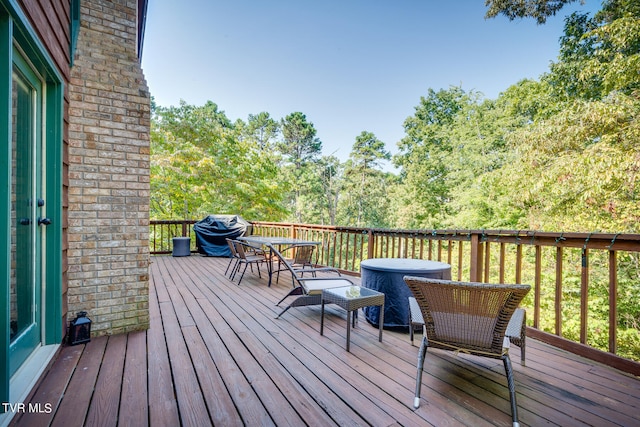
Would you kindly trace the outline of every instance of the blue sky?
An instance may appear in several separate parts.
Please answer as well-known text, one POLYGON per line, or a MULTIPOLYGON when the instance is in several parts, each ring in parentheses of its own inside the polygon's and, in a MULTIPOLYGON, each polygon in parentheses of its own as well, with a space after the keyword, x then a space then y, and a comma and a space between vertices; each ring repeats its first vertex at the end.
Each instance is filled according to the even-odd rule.
POLYGON ((152 95, 160 106, 178 105, 180 99, 197 106, 211 99, 232 121, 265 111, 277 120, 295 111, 302 111, 314 125, 323 144, 323 154, 347 159, 357 135, 366 130, 375 134, 393 154, 397 151, 397 142, 404 136, 403 123, 429 89, 439 90, 455 86, 482 92, 487 98, 496 98, 500 92, 524 78, 538 78, 557 57, 565 17, 575 10, 594 12, 600 8, 600 0, 591 0, 566 7, 544 25, 536 25, 533 20, 510 21, 502 17, 485 19, 484 0, 229 0, 156 0, 149 2, 142 65, 152 95))

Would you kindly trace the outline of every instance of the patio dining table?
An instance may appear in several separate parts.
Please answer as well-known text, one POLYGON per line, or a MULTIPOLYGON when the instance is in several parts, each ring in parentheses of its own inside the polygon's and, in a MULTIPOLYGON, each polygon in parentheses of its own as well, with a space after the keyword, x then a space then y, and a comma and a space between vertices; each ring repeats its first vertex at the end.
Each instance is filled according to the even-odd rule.
MULTIPOLYGON (((298 245, 314 245, 316 246, 322 243, 318 241, 311 241, 302 239, 285 237, 265 236, 249 235, 251 236, 242 236, 237 239, 257 247, 265 247, 269 250, 274 246, 278 247, 281 252, 288 247, 298 245)), ((273 268, 273 256, 269 256, 267 264, 269 278, 268 281, 268 286, 270 287, 272 282, 273 268)))

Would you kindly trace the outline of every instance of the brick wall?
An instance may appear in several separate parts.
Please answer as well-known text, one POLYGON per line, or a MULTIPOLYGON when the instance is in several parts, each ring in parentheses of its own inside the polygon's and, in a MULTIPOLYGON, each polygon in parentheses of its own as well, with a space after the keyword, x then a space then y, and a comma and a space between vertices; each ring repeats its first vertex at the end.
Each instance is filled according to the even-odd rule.
POLYGON ((148 242, 149 218, 149 153, 150 103, 149 91, 137 57, 137 0, 82 0, 81 25, 69 86, 69 164, 68 253, 68 320, 74 319, 76 311, 86 310, 93 322, 94 335, 111 334, 148 328, 149 247, 148 242))

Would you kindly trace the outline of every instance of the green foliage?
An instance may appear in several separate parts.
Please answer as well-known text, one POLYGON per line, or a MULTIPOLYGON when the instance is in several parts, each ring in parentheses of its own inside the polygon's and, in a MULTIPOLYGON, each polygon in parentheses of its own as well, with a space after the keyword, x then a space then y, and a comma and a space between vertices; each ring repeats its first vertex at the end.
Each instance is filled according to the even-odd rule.
POLYGON ((376 138, 374 133, 363 131, 357 137, 345 167, 343 188, 340 207, 340 223, 358 226, 383 227, 387 225, 388 212, 386 208, 389 204, 387 197, 387 177, 380 168, 382 160, 388 160, 392 157, 385 147, 384 143, 376 138))
POLYGON ((394 164, 401 169, 401 184, 396 190, 396 196, 400 199, 396 225, 401 227, 418 228, 437 228, 441 223, 443 218, 447 216, 446 205, 453 184, 450 180, 451 168, 448 162, 454 150, 455 142, 451 136, 457 115, 472 104, 471 99, 461 88, 453 87, 448 90, 434 91, 430 88, 426 97, 421 97, 414 116, 406 119, 404 124, 406 135, 398 144, 399 152, 394 158, 394 164))
POLYGON ((321 185, 318 177, 315 173, 315 163, 320 155, 322 146, 321 142, 316 136, 317 132, 313 124, 307 120, 306 116, 300 112, 294 112, 286 117, 281 121, 282 139, 277 145, 283 157, 283 165, 280 176, 290 190, 286 197, 289 209, 294 213, 293 219, 300 223, 308 222, 309 218, 318 214, 318 203, 313 203, 316 199, 312 197, 310 206, 307 201, 308 196, 316 194, 321 185), (312 211, 313 215, 307 215, 312 211))
POLYGON ((520 156, 505 168, 506 181, 514 191, 513 203, 528 213, 520 227, 550 230, 637 232, 640 215, 640 200, 638 171, 640 167, 640 130, 638 119, 640 104, 638 99, 617 93, 601 101, 587 102, 577 102, 549 120, 545 120, 510 135, 510 142, 520 151, 520 156))
POLYGON ((316 136, 317 132, 313 124, 307 121, 306 116, 300 112, 294 112, 283 119, 281 126, 283 137, 282 141, 279 145, 279 149, 289 163, 293 164, 298 170, 305 164, 311 162, 317 158, 321 153, 322 143, 316 136))
POLYGON ((570 4, 577 0, 486 0, 484 4, 488 6, 486 17, 491 18, 501 14, 512 20, 519 18, 526 18, 528 17, 535 18, 538 24, 544 24, 547 18, 556 14, 565 4, 570 4))
POLYGON ((158 219, 185 218, 200 218, 213 213, 241 213, 246 219, 283 219, 282 190, 278 182, 275 159, 249 138, 241 139, 223 111, 219 111, 216 104, 208 101, 202 108, 181 103, 179 107, 157 108, 153 119, 151 138, 151 217, 158 219))

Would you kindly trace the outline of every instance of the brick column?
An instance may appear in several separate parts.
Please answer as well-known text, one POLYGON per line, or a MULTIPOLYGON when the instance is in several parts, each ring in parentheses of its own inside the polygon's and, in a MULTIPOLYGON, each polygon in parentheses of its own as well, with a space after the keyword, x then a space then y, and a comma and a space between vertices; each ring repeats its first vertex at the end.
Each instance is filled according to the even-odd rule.
POLYGON ((68 92, 69 102, 68 315, 71 320, 77 311, 86 310, 93 321, 94 335, 111 334, 146 329, 149 323, 148 302, 149 272, 149 168, 150 94, 137 55, 136 0, 82 0, 81 24, 68 92))

